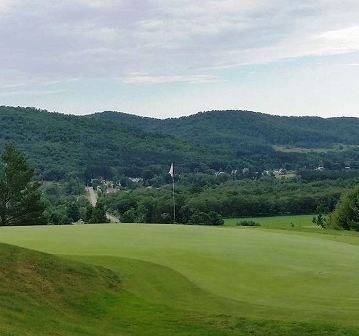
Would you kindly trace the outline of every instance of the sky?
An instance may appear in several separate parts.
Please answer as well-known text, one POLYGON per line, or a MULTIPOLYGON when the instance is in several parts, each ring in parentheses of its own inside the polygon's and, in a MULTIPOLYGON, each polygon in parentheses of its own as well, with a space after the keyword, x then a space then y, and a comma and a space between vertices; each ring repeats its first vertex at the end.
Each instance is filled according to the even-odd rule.
POLYGON ((351 0, 117 0, 0 0, 0 105, 29 106, 71 114, 87 114, 99 111, 113 110, 160 118, 175 117, 214 109, 243 109, 281 115, 352 116, 359 118, 359 1, 351 0))

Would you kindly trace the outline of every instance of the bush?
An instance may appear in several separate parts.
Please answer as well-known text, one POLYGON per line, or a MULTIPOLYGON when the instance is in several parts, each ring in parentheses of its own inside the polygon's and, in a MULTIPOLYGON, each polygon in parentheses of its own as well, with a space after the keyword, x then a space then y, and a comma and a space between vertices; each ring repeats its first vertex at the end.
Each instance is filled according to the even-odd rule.
POLYGON ((359 185, 357 185, 352 191, 343 195, 342 196, 337 206, 333 216, 335 226, 347 230, 354 230, 359 231, 359 185))
POLYGON ((216 225, 214 226, 223 225, 224 221, 221 215, 214 211, 210 211, 208 214, 203 212, 194 212, 190 218, 189 223, 189 224, 206 225, 216 225))
POLYGON ((261 224, 254 221, 249 220, 245 220, 243 221, 237 222, 236 225, 239 226, 258 227, 262 225, 261 224))
POLYGON ((212 211, 210 211, 208 215, 209 219, 209 225, 213 225, 217 226, 225 224, 224 223, 224 221, 221 215, 216 212, 212 211))
POLYGON ((130 209, 124 212, 121 216, 121 222, 126 223, 134 223, 136 221, 137 213, 136 215, 136 210, 134 208, 130 208, 130 209))

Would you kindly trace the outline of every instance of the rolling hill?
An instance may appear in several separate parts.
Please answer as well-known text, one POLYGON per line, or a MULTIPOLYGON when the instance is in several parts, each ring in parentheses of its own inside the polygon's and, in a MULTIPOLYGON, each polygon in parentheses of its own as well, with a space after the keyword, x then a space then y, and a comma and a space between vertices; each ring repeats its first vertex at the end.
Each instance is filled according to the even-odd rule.
POLYGON ((331 146, 335 144, 344 144, 359 145, 359 118, 331 118, 327 119, 316 117, 283 117, 248 111, 229 111, 212 111, 200 113, 186 117, 167 119, 163 120, 136 116, 117 112, 109 112, 95 113, 96 118, 123 122, 129 125, 143 129, 176 136, 181 139, 185 139, 192 143, 210 145, 220 145, 238 150, 238 147, 252 144, 265 146, 284 145, 313 148, 331 146))
POLYGON ((27 108, 0 107, 0 148, 7 142, 13 143, 26 153, 41 179, 54 180, 72 176, 89 177, 101 175, 107 177, 120 171, 128 176, 137 176, 145 169, 149 167, 155 170, 167 166, 172 160, 188 164, 199 162, 210 165, 215 160, 229 161, 229 154, 219 152, 204 147, 196 147, 186 142, 169 136, 147 132, 120 122, 116 123, 98 119, 53 113, 27 108))
POLYGON ((182 118, 161 120, 114 112, 106 112, 85 116, 66 115, 28 108, 2 106, 0 110, 0 149, 6 142, 11 142, 25 152, 36 169, 39 178, 45 180, 58 180, 75 176, 85 179, 97 176, 109 177, 123 175, 135 177, 149 175, 165 175, 169 162, 176 162, 176 166, 183 172, 203 171, 223 169, 228 170, 248 167, 256 171, 283 167, 291 169, 314 168, 323 162, 337 169, 341 169, 350 162, 353 168, 359 168, 359 119, 353 118, 331 118, 333 119, 281 117, 245 111, 213 111, 182 118), (332 148, 339 145, 343 148, 326 152, 325 148, 332 148), (285 150, 278 150, 278 146, 284 146, 285 150))

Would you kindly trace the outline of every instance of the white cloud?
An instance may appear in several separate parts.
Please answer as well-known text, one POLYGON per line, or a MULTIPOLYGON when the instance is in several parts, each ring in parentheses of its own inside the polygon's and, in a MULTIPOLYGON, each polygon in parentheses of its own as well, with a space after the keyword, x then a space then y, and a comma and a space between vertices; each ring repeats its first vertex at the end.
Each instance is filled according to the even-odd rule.
POLYGON ((10 9, 11 5, 11 0, 0 0, 0 14, 3 13, 7 12, 10 9))
POLYGON ((180 83, 201 84, 216 83, 220 80, 214 76, 206 75, 152 75, 144 73, 132 73, 120 80, 124 83, 131 84, 152 84, 175 83, 180 83))
POLYGON ((347 28, 337 30, 333 30, 322 33, 318 37, 319 42, 323 42, 328 45, 329 49, 331 48, 333 51, 344 52, 359 51, 359 26, 352 26, 347 28))
MULTIPOLYGON (((359 3, 355 0, 319 0, 315 2, 308 0, 299 1, 275 0, 206 0, 200 1, 184 0, 75 0, 0 0, 0 11, 6 9, 6 13, 0 21, 0 38, 2 42, 0 57, 0 74, 6 70, 13 79, 22 80, 35 77, 44 81, 71 78, 122 77, 126 83, 191 82, 217 81, 216 69, 246 64, 258 64, 311 55, 329 55, 345 53, 359 50, 359 30, 358 23, 359 3)), ((0 85, 6 78, 0 75, 0 85)))

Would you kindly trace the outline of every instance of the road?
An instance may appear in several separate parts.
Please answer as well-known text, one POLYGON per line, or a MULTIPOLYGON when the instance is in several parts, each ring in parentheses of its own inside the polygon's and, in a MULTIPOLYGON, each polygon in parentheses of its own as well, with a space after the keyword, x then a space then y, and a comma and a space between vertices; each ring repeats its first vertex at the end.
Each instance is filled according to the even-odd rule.
MULTIPOLYGON (((86 191, 88 199, 93 207, 95 207, 97 203, 97 192, 92 188, 94 187, 86 187, 86 191)), ((112 223, 120 223, 120 221, 118 218, 107 212, 106 213, 106 218, 112 223)))
POLYGON ((93 187, 86 187, 86 190, 88 198, 92 206, 95 207, 97 203, 97 194, 94 190, 93 187))

